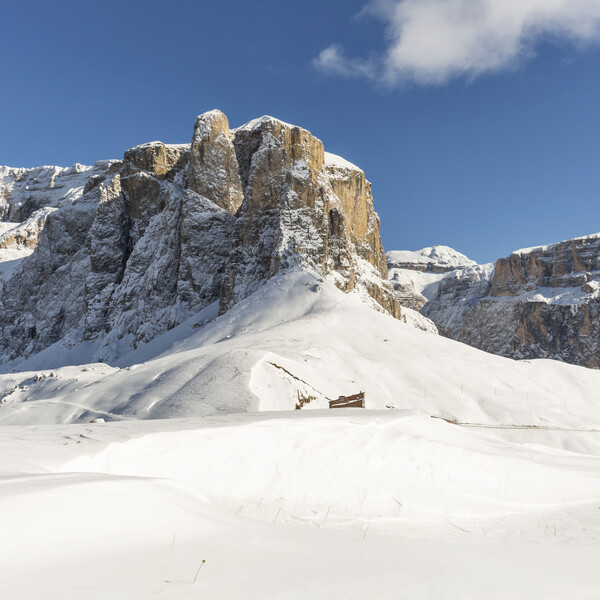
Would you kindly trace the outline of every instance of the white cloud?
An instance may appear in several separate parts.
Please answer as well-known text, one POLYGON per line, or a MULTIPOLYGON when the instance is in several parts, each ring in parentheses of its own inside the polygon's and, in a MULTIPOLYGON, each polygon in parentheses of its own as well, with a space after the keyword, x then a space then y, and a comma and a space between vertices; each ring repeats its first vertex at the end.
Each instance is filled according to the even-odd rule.
POLYGON ((313 61, 313 65, 318 69, 324 72, 349 77, 363 77, 374 78, 378 75, 380 68, 376 61, 370 60, 348 59, 344 54, 343 48, 337 44, 333 44, 320 52, 318 56, 313 61))
POLYGON ((376 59, 371 57, 367 60, 346 58, 341 47, 333 45, 323 50, 315 60, 314 65, 323 72, 347 76, 363 76, 393 84, 412 82, 420 84, 441 84, 460 76, 472 78, 484 73, 510 68, 532 55, 536 43, 543 39, 565 40, 578 44, 600 41, 600 0, 372 0, 362 12, 377 17, 386 22, 387 46, 385 52, 376 59))

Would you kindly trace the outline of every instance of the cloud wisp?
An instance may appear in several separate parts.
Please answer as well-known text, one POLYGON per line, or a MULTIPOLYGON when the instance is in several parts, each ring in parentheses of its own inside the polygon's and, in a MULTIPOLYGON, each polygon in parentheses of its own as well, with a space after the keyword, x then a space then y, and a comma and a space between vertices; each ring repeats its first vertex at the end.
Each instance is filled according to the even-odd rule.
POLYGON ((520 64, 534 53, 535 44, 545 39, 564 40, 578 45, 600 41, 600 0, 373 0, 363 9, 362 14, 377 17, 385 22, 387 47, 383 54, 365 59, 348 58, 341 46, 333 44, 323 50, 313 61, 314 66, 323 73, 354 77, 365 77, 391 85, 407 84, 440 85, 458 77, 474 78, 484 73, 503 70, 520 64))

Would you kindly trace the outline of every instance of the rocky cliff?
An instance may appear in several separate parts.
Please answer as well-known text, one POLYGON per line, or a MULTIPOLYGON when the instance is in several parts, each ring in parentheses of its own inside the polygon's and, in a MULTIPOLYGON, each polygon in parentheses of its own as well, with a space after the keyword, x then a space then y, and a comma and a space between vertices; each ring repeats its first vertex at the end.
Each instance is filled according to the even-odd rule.
POLYGON ((456 270, 476 265, 476 263, 464 255, 447 246, 441 245, 436 245, 416 251, 389 251, 386 255, 390 279, 397 299, 401 305, 418 311, 424 306, 428 299, 432 298, 436 293, 438 284, 447 274, 456 270))
POLYGON ((422 307, 422 312, 435 322, 441 334, 496 354, 517 358, 552 358, 579 365, 596 368, 600 366, 600 233, 545 246, 517 251, 491 265, 470 267, 455 271, 440 281, 435 295, 422 307))
POLYGON ((230 131, 226 115, 214 110, 196 118, 191 144, 173 145, 153 142, 129 149, 121 160, 99 162, 93 167, 21 169, 0 168, 0 262, 6 268, 0 269, 0 357, 2 362, 37 352, 59 341, 70 346, 87 340, 95 358, 109 360, 171 328, 211 304, 223 313, 284 268, 310 268, 333 280, 344 291, 357 290, 397 318, 401 310, 387 280, 387 267, 369 183, 360 169, 338 157, 324 152, 323 143, 305 130, 267 116, 230 131))

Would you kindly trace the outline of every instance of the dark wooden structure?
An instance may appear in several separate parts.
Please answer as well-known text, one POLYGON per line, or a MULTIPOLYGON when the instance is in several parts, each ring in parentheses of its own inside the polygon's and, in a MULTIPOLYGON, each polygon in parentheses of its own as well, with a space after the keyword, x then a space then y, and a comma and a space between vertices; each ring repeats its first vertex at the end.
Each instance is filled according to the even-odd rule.
POLYGON ((329 400, 329 408, 345 408, 349 407, 360 408, 365 408, 365 392, 360 392, 350 396, 341 396, 336 400, 329 400))

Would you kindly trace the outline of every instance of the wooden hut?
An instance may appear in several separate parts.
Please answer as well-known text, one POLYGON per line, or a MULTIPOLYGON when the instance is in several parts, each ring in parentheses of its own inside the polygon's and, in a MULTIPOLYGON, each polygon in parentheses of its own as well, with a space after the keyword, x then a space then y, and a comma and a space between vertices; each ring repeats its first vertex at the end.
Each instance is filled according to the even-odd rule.
POLYGON ((346 408, 350 407, 359 408, 365 408, 365 392, 360 392, 350 396, 339 396, 338 399, 329 401, 329 408, 346 408))

